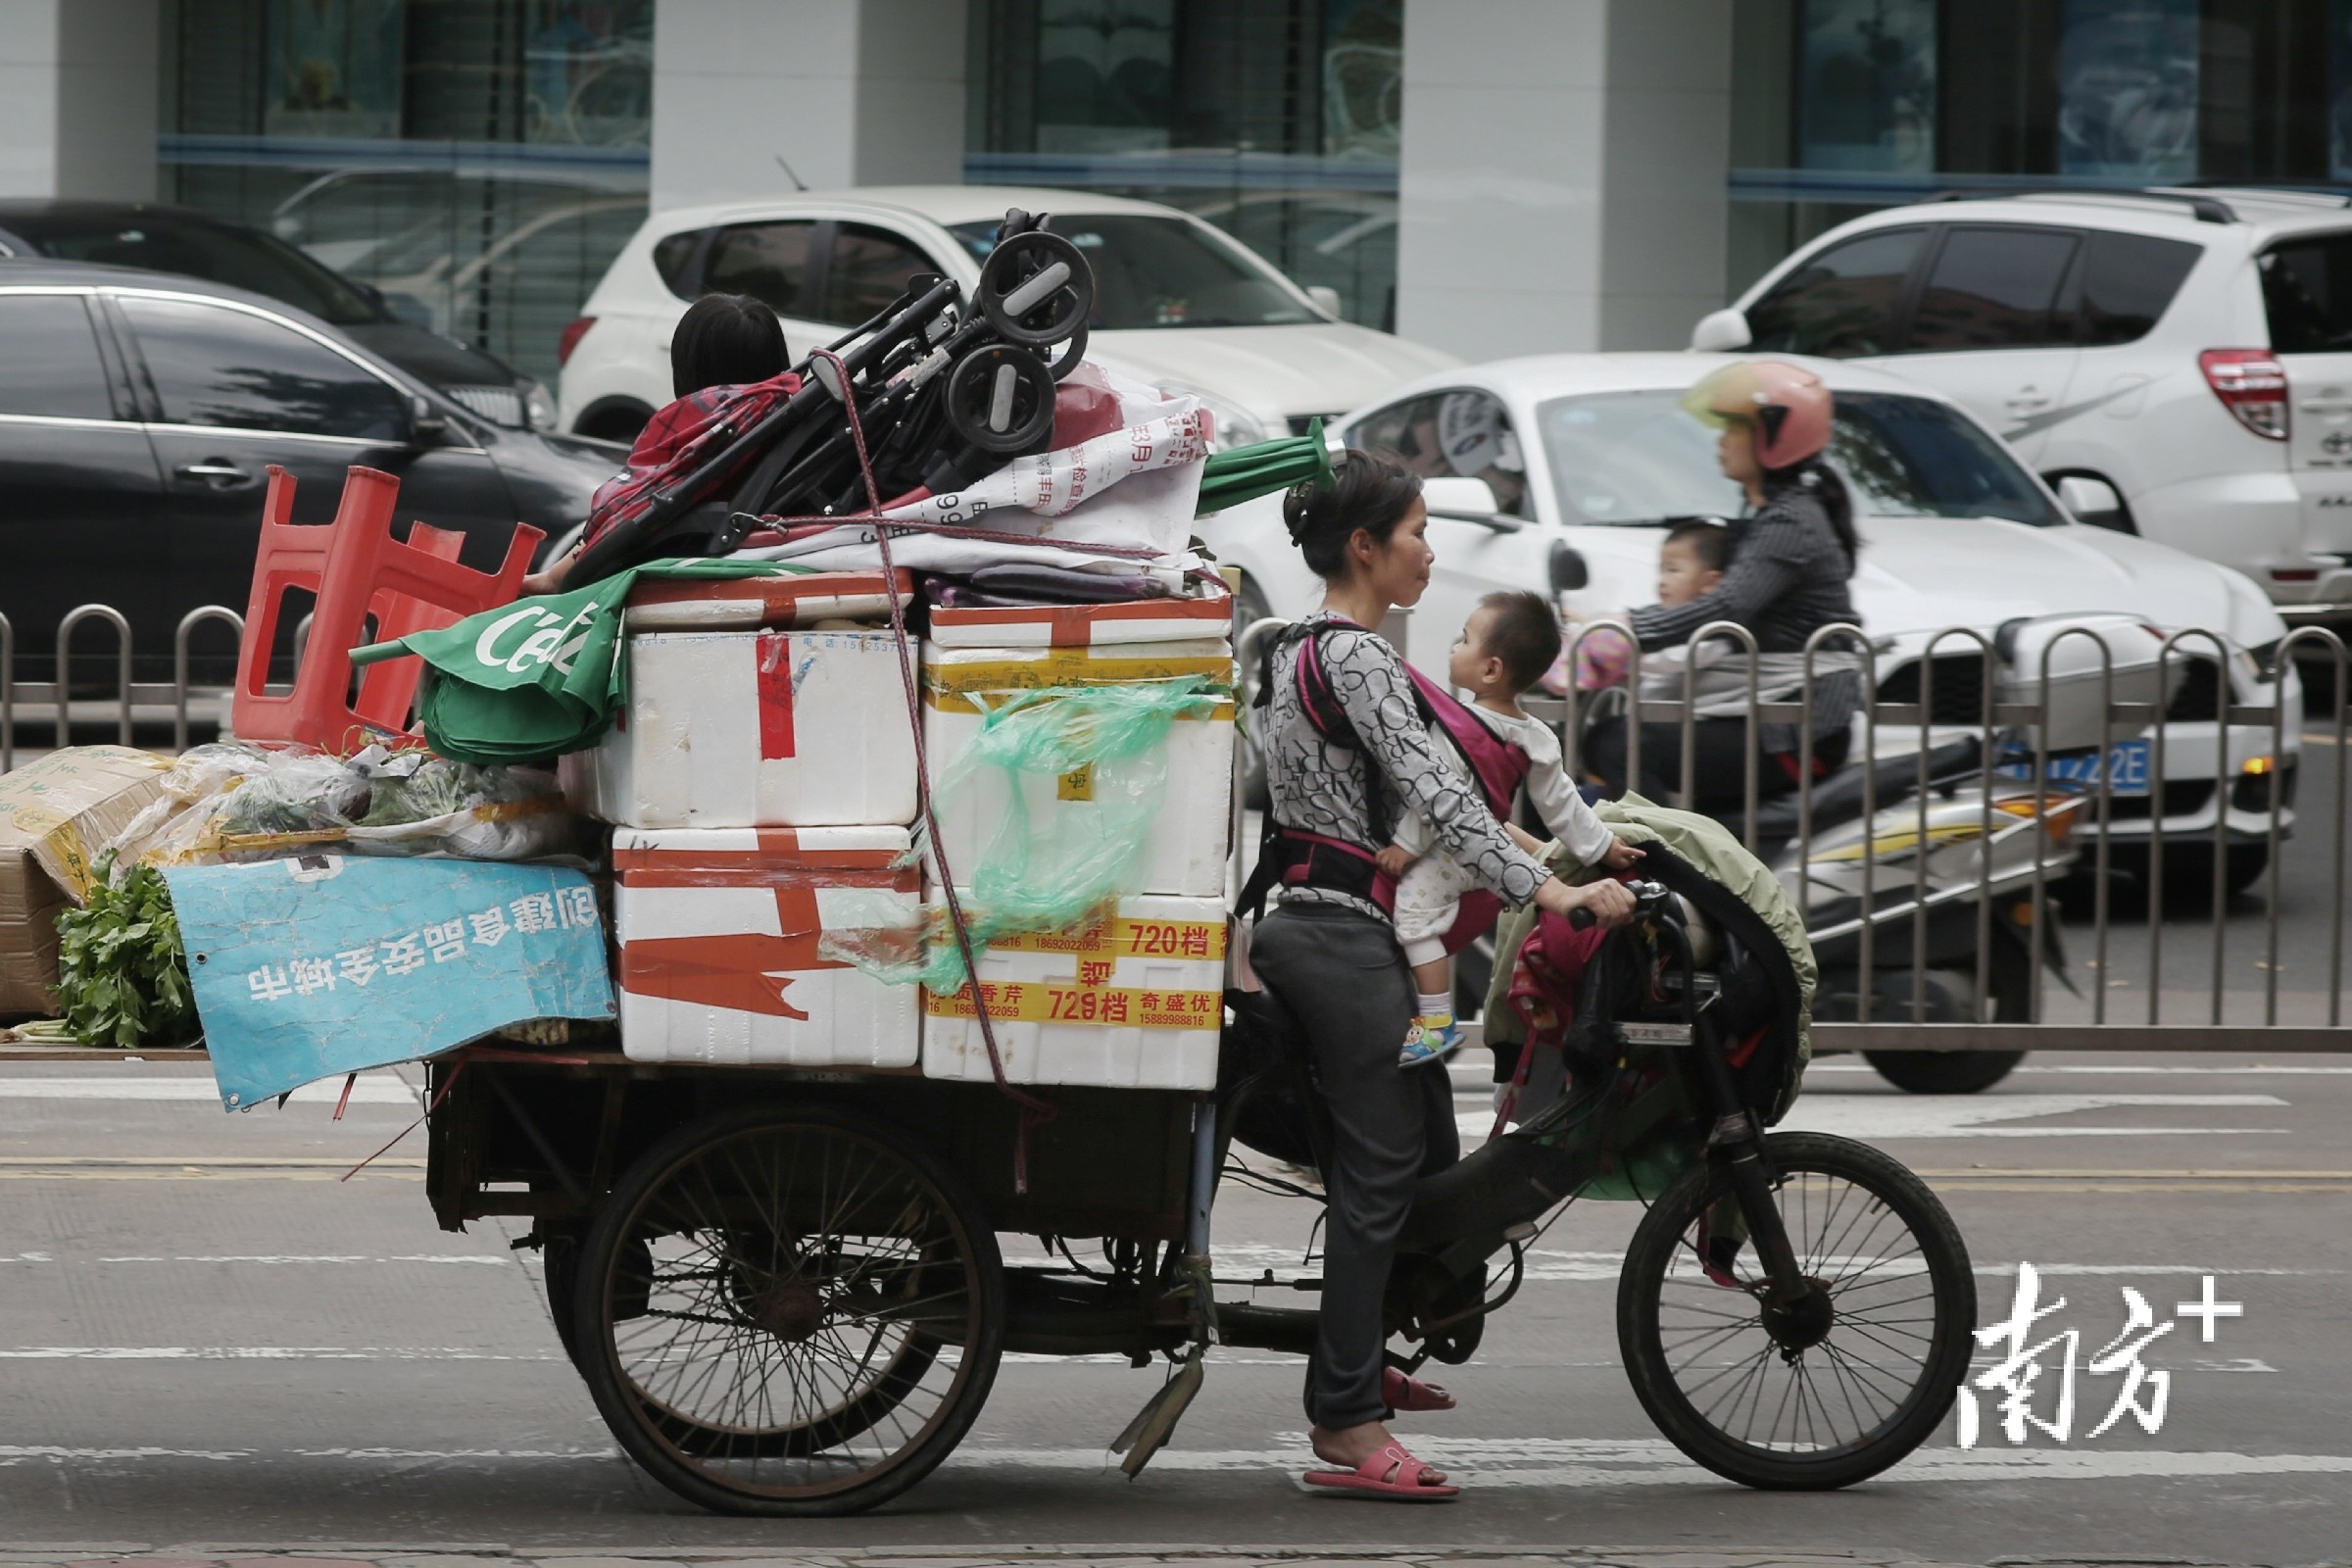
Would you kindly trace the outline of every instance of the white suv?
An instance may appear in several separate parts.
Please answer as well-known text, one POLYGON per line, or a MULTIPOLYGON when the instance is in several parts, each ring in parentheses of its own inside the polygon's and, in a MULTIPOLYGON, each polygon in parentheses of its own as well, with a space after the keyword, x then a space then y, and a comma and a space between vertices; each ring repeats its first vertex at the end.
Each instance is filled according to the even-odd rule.
POLYGON ((1079 191, 993 186, 878 187, 654 213, 620 252, 563 338, 559 426, 580 434, 626 440, 672 395, 668 346, 676 322, 691 301, 710 291, 752 294, 777 309, 795 359, 887 307, 914 272, 938 272, 971 289, 1006 208, 1044 212, 1093 262, 1098 289, 1086 357, 1147 383, 1199 395, 1214 415, 1220 447, 1303 432, 1310 417, 1336 416, 1408 379, 1457 363, 1449 355, 1337 318, 1337 295, 1299 287, 1241 243, 1174 208, 1079 191))
POLYGON ((1777 351, 1853 360, 1891 370, 1943 392, 1998 431, 2084 520, 2138 533, 2240 569, 2263 588, 2291 624, 2352 614, 2352 213, 2343 197, 2247 188, 2044 193, 1980 199, 1961 194, 1871 215, 1836 228, 1782 263, 1729 309, 1700 319, 1692 349, 1777 351))

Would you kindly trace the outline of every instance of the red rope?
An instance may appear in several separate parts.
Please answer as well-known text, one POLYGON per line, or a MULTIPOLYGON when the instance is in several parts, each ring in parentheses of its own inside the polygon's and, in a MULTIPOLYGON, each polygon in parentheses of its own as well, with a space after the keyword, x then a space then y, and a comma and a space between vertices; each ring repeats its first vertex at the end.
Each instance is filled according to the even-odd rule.
POLYGON ((868 504, 868 513, 828 520, 875 524, 901 676, 913 740, 922 815, 956 941, 965 971, 965 985, 988 1054, 995 1083, 1001 1092, 1020 1107, 1014 1152, 1014 1186, 1016 1194, 1027 1195, 1027 1144, 1030 1131, 1050 1123, 1058 1112, 1055 1104, 1014 1087, 1006 1075, 992 1020, 980 989, 972 942, 941 837, 933 800, 918 690, 904 616, 904 605, 890 551, 891 534, 898 531, 929 531, 930 525, 896 522, 881 516, 881 503, 847 368, 836 354, 819 348, 812 356, 830 362, 840 379, 841 392, 868 504))

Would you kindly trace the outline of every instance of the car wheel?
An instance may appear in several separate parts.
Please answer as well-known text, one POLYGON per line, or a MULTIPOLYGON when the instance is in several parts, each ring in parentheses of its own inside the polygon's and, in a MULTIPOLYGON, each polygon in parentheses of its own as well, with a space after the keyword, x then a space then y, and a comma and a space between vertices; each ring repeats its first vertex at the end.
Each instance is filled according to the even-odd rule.
POLYGON ((634 399, 616 398, 591 405, 574 422, 573 433, 581 436, 631 444, 650 419, 654 410, 634 399))

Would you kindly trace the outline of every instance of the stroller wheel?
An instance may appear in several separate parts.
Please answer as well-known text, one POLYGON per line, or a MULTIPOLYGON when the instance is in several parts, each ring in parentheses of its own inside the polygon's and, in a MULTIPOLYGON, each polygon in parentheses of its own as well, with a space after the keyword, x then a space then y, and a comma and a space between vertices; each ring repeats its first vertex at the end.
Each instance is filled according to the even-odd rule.
POLYGON ((993 344, 966 355, 950 370, 945 393, 948 420, 958 435, 983 451, 1008 455, 1029 451, 1051 434, 1054 409, 1054 380, 1043 360, 1026 349, 993 344))
POLYGON ((1090 264, 1068 239, 1042 230, 1008 236, 997 245, 983 265, 973 300, 993 329, 1006 342, 1029 348, 1044 348, 1064 340, 1083 327, 1093 303, 1095 282, 1090 264))
POLYGON ((1088 342, 1088 329, 1083 319, 1048 363, 1053 379, 1056 382, 1062 381, 1083 362, 1088 342))

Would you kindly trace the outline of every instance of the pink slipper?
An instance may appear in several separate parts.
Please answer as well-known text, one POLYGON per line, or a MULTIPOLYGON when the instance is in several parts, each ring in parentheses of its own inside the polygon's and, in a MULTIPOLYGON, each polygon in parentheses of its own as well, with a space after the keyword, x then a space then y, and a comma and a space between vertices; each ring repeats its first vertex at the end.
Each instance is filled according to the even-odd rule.
POLYGON ((1424 1502, 1450 1501, 1460 1494, 1457 1486, 1427 1484, 1422 1478, 1433 1468, 1393 1442, 1353 1471, 1309 1471, 1302 1477, 1305 1487, 1399 1501, 1424 1502))
POLYGON ((1452 1395, 1442 1387, 1411 1377, 1397 1367, 1383 1368, 1382 1398, 1393 1411, 1444 1411, 1455 1408, 1457 1402, 1452 1395))

